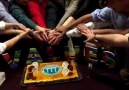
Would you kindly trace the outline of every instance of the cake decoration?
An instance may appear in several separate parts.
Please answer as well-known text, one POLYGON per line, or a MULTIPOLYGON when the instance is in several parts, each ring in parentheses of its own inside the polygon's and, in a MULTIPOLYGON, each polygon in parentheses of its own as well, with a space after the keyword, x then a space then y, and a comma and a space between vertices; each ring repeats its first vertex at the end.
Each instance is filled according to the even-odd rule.
POLYGON ((42 68, 42 73, 48 75, 54 75, 58 74, 61 70, 62 68, 60 66, 56 65, 48 65, 42 68))
POLYGON ((78 71, 75 64, 73 60, 71 60, 70 63, 70 65, 68 61, 60 61, 56 62, 42 63, 33 62, 32 64, 28 65, 27 66, 25 70, 24 77, 22 81, 22 82, 25 86, 27 84, 28 86, 28 84, 32 85, 31 84, 35 85, 39 84, 42 85, 40 84, 45 84, 57 82, 62 82, 76 80, 78 79, 80 74, 78 74, 78 71))

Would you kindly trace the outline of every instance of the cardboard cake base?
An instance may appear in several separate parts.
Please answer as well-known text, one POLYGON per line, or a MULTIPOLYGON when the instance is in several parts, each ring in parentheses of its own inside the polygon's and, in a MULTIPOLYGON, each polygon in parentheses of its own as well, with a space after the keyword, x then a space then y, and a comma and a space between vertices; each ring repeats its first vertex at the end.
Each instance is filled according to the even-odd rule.
POLYGON ((24 70, 23 76, 21 81, 21 85, 23 86, 30 85, 42 85, 53 84, 62 83, 74 81, 78 81, 82 79, 82 77, 79 71, 76 63, 72 60, 71 59, 70 63, 66 61, 55 62, 45 63, 39 63, 38 67, 36 65, 32 65, 32 64, 26 66, 24 70), (36 67, 38 68, 34 68, 35 67, 36 67))

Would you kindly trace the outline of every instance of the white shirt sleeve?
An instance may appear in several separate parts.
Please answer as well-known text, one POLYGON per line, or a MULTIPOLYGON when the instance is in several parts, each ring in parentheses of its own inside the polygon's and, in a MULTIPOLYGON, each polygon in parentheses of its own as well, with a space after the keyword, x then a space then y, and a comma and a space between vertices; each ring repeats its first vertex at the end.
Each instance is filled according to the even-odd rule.
MULTIPOLYGON (((70 30, 67 32, 66 33, 67 37, 81 37, 81 35, 77 28, 73 28, 75 29, 70 30)), ((94 27, 94 23, 92 22, 87 23, 85 24, 88 28, 93 29, 94 27)))
POLYGON ((0 54, 1 54, 5 51, 6 47, 7 47, 5 43, 0 43, 0 54))
POLYGON ((0 21, 0 30, 5 30, 5 22, 4 21, 0 21))

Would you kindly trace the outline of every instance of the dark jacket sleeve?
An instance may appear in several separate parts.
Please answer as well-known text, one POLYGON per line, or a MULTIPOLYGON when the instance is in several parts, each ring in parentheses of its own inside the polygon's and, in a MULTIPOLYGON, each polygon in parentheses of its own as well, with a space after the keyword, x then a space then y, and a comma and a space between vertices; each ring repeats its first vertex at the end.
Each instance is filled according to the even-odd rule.
POLYGON ((9 9, 11 15, 17 20, 19 21, 17 22, 19 22, 30 28, 35 29, 36 25, 25 13, 23 10, 23 9, 16 5, 12 3, 11 2, 9 9))
POLYGON ((47 28, 49 28, 54 29, 57 25, 59 21, 62 17, 63 16, 65 11, 64 8, 60 3, 54 2, 54 0, 48 0, 47 6, 46 9, 47 9, 46 12, 46 18, 47 28))
POLYGON ((72 17, 75 19, 77 19, 82 16, 86 14, 88 14, 95 10, 97 8, 99 8, 99 0, 80 0, 79 5, 78 3, 78 7, 75 13, 73 13, 72 17))
POLYGON ((57 15, 57 11, 56 7, 52 1, 50 0, 49 0, 47 4, 46 11, 46 18, 47 28, 49 28, 54 29, 56 26, 57 15))

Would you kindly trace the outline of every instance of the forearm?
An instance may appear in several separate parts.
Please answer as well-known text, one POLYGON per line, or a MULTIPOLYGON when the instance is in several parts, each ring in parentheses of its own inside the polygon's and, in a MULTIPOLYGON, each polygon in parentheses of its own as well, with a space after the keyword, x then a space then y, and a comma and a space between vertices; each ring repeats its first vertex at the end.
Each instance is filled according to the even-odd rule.
POLYGON ((73 22, 74 21, 76 20, 71 16, 72 17, 70 17, 64 22, 62 26, 65 26, 73 22))
POLYGON ((19 34, 18 31, 20 30, 9 29, 4 30, 0 31, 0 35, 15 35, 19 34))
POLYGON ((66 26, 67 30, 67 31, 64 32, 66 32, 71 29, 72 28, 73 28, 79 24, 82 23, 86 23, 90 21, 92 21, 92 17, 91 14, 86 14, 88 15, 85 15, 74 21, 73 23, 69 24, 66 26))
MULTIPOLYGON (((77 9, 77 5, 79 1, 80 0, 72 0, 72 2, 71 0, 67 10, 64 15, 59 22, 57 26, 64 25, 65 27, 64 23, 68 20, 66 19, 70 19, 69 18, 77 9)), ((66 22, 66 24, 67 24, 67 23, 66 22)))
POLYGON ((11 4, 9 8, 10 12, 10 15, 11 13, 13 17, 16 18, 19 23, 21 23, 26 26, 32 29, 35 29, 36 25, 25 13, 23 9, 18 6, 14 4, 11 4))
POLYGON ((118 34, 109 34, 101 35, 97 34, 96 36, 95 34, 95 39, 103 43, 103 46, 107 46, 116 47, 129 47, 129 44, 128 37, 124 35, 118 34))
POLYGON ((16 24, 14 23, 5 23, 5 29, 7 29, 15 27, 16 24))
POLYGON ((21 39, 28 33, 25 32, 23 33, 22 33, 18 35, 11 39, 4 42, 6 45, 6 50, 10 49, 12 46, 13 46, 21 39))
POLYGON ((125 30, 121 29, 97 29, 92 31, 96 34, 120 34, 124 35, 128 33, 129 31, 128 29, 123 29, 125 30))

